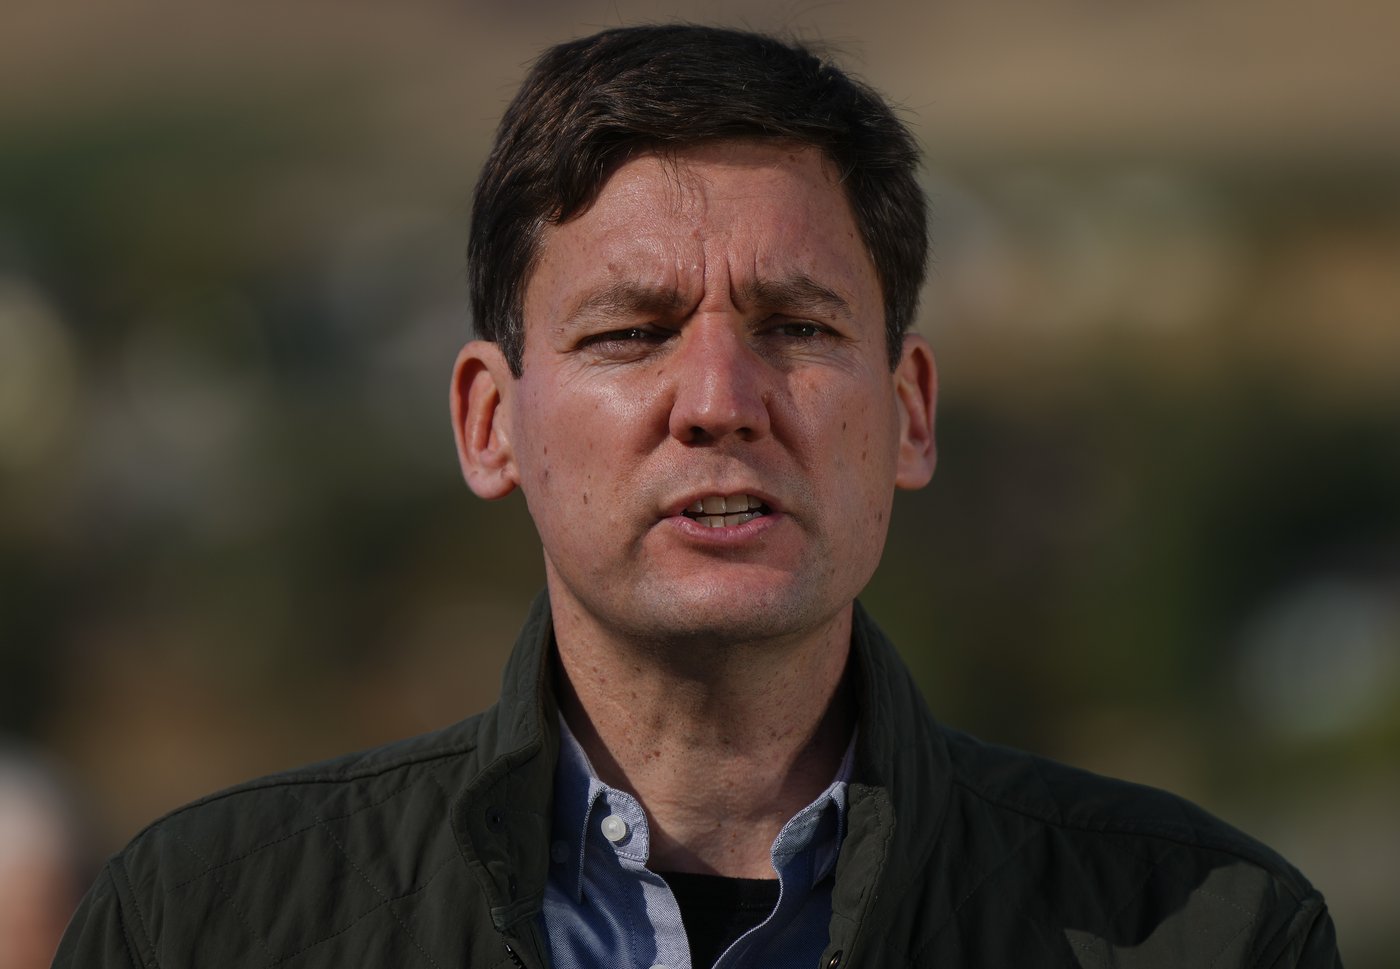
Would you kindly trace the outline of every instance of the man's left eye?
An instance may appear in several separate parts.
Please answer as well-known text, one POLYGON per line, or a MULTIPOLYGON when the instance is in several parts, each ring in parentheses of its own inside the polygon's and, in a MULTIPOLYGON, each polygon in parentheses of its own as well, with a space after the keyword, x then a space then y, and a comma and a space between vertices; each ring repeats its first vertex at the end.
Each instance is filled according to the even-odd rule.
POLYGON ((803 321, 795 321, 780 324, 774 328, 775 332, 784 336, 807 339, 819 336, 826 332, 824 328, 815 323, 803 321))

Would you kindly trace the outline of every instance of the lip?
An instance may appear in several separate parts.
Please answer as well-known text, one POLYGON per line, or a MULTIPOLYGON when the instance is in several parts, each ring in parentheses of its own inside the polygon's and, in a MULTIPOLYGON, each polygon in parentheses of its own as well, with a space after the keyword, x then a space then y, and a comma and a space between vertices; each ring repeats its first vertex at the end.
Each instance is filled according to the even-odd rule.
POLYGON ((733 547, 750 543, 784 522, 787 517, 777 500, 769 493, 751 485, 741 484, 719 485, 691 491, 665 504, 665 510, 659 524, 682 536, 689 542, 715 548, 733 547), (698 500, 709 496, 746 494, 759 500, 769 510, 765 514, 738 525, 713 528, 700 524, 686 515, 685 511, 698 500))
POLYGON ((682 514, 677 514, 664 518, 659 524, 678 533, 688 541, 712 547, 731 547, 751 542, 785 522, 787 516, 779 512, 771 512, 737 525, 713 528, 699 523, 682 514))
MULTIPOLYGON (((778 501, 771 495, 756 487, 740 484, 731 487, 727 486, 703 490, 696 490, 663 505, 662 518, 680 517, 690 521, 683 513, 698 500, 718 495, 726 496, 744 494, 757 498, 769 509, 769 513, 759 519, 782 513, 783 509, 778 501)), ((730 526, 736 528, 742 526, 730 526)))

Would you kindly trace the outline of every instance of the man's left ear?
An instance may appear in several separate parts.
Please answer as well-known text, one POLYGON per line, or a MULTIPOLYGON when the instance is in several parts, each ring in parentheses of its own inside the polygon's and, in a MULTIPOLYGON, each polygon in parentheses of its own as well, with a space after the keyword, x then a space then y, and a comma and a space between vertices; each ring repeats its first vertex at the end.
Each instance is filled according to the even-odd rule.
POLYGON ((508 408, 507 395, 512 376, 497 343, 477 340, 468 343, 460 352, 454 370, 451 391, 451 413, 462 472, 467 484, 480 497, 491 501, 508 495, 519 483, 506 417, 508 408))
POLYGON ((931 480, 936 464, 936 450, 934 434, 934 420, 937 390, 937 379, 934 355, 927 341, 919 334, 904 335, 902 354, 893 376, 900 422, 900 438, 895 481, 897 487, 908 489, 922 488, 931 480))

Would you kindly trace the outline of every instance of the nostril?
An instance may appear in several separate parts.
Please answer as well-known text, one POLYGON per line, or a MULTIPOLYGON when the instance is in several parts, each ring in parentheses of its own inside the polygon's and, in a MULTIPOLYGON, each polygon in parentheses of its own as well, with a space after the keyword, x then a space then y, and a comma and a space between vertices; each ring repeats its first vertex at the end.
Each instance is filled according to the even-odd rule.
POLYGON ((751 441, 757 436, 750 426, 741 426, 728 430, 713 430, 701 425, 690 425, 686 439, 688 443, 701 444, 710 443, 727 434, 732 434, 744 441, 751 441))

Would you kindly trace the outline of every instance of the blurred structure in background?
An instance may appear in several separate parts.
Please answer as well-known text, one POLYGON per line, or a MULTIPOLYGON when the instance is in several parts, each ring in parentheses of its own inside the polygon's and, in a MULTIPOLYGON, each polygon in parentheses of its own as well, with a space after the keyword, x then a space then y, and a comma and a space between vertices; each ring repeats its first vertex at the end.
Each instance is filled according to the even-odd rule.
POLYGON ((86 831, 71 795, 53 769, 31 754, 0 744, 0 969, 48 969, 65 925, 95 872, 86 831))
POLYGON ((101 848, 114 849, 159 812, 240 779, 449 723, 488 703, 525 601, 543 581, 534 534, 519 501, 480 505, 459 484, 445 406, 450 363, 469 330, 462 266, 469 193, 496 121, 531 57, 547 44, 610 24, 680 17, 826 38, 846 64, 903 105, 928 154, 936 256, 920 325, 941 357, 940 470, 930 491, 900 496, 885 561, 865 601, 907 655, 942 720, 1075 764, 1174 789, 1270 842, 1298 863, 1329 897, 1349 967, 1396 966, 1400 928, 1400 406, 1400 6, 1378 0, 1242 2, 822 4, 610 0, 182 5, 156 0, 17 0, 0 27, 0 728, 57 753, 94 795, 101 848), (484 565, 468 554, 478 542, 508 553, 484 565))

